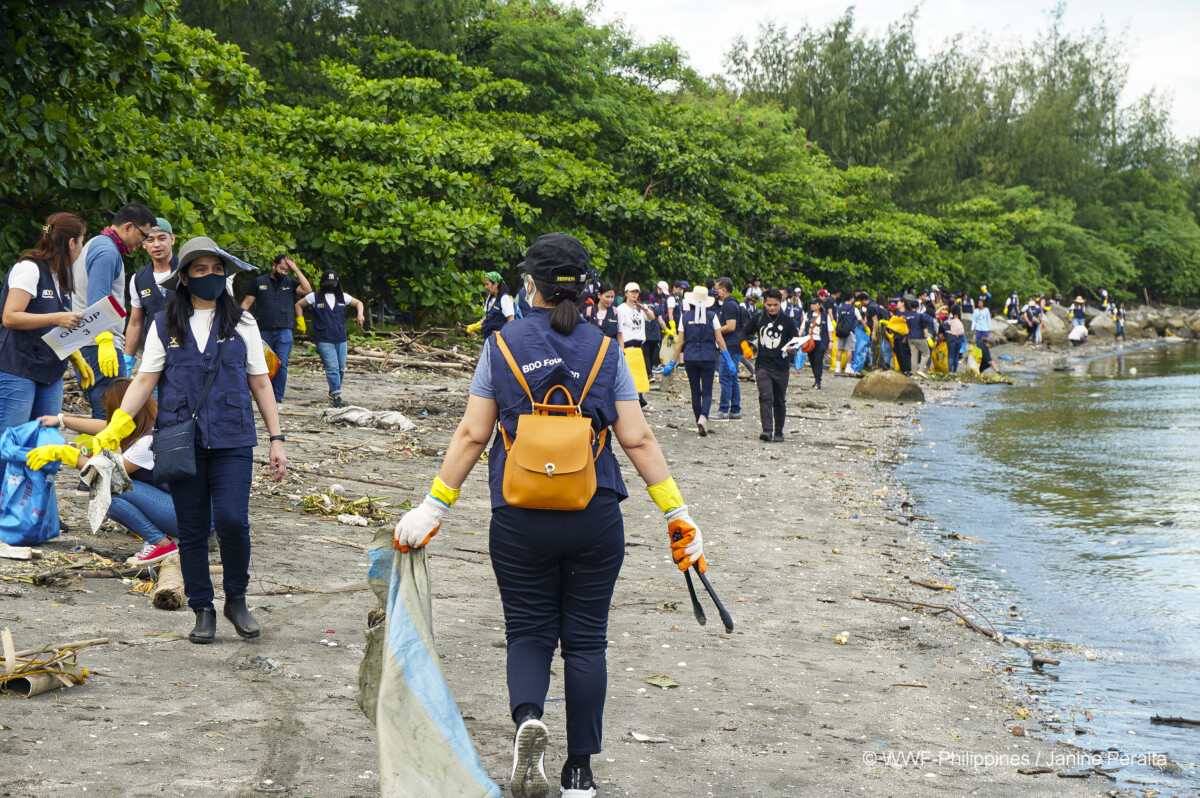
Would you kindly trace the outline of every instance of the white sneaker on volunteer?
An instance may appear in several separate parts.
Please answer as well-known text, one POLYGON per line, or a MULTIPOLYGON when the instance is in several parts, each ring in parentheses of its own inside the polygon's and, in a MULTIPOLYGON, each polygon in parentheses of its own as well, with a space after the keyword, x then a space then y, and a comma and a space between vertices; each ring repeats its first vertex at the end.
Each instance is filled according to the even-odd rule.
POLYGON ((515 736, 513 769, 510 779, 510 787, 514 798, 549 798, 550 785, 544 770, 544 755, 548 740, 548 729, 542 721, 534 718, 528 718, 518 728, 515 736))

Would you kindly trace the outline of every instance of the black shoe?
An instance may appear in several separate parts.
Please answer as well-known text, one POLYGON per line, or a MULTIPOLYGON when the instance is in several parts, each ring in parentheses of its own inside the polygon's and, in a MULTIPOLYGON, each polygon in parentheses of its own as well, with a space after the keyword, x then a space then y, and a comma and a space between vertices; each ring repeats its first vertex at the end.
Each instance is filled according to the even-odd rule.
POLYGON ((591 769, 578 766, 564 765, 560 782, 562 798, 593 798, 598 794, 591 769))
POLYGON ((773 442, 784 442, 785 438, 783 432, 776 432, 773 437, 773 442))
POLYGON ((214 607, 205 607, 195 610, 196 620, 195 626, 188 636, 189 641, 196 644, 209 644, 215 641, 216 615, 214 607))
POLYGON ((261 630, 259 624, 246 606, 245 596, 227 596, 224 607, 224 615, 233 625, 237 634, 243 638, 251 639, 259 637, 261 630))
POLYGON ((331 404, 333 408, 343 408, 344 406, 341 395, 340 393, 332 396, 331 399, 332 399, 331 404))
POLYGON ((772 442, 772 433, 769 431, 763 431, 759 437, 760 440, 766 442, 772 442))

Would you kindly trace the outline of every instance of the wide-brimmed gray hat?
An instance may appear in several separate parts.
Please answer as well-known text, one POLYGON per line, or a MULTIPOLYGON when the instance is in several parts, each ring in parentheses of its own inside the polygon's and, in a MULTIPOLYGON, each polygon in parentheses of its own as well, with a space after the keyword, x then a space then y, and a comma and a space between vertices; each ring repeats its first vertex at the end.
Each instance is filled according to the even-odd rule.
POLYGON ((243 271, 253 271, 254 267, 220 248, 212 238, 201 236, 189 240, 180 249, 178 255, 178 266, 160 286, 168 290, 177 290, 179 282, 179 275, 185 271, 193 260, 201 256, 208 255, 216 256, 222 260, 225 266, 225 273, 227 277, 243 271))

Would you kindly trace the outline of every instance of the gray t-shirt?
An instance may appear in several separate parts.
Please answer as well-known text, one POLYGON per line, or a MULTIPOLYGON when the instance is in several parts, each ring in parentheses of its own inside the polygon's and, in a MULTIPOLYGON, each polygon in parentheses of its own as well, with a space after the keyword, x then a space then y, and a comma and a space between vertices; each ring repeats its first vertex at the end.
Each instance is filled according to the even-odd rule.
MULTIPOLYGON (((495 398, 490 362, 491 346, 485 345, 473 376, 472 382, 469 390, 470 394, 484 398, 491 399, 495 398)), ((614 382, 614 401, 636 401, 639 397, 627 362, 623 356, 617 356, 617 372, 614 382)))

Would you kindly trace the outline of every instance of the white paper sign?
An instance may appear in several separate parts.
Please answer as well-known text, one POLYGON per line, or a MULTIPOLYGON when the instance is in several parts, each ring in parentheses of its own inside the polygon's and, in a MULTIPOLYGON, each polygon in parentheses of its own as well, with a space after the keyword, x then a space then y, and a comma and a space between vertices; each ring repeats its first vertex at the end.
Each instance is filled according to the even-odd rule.
POLYGON ((71 354, 86 346, 93 345, 95 337, 103 333, 122 329, 126 314, 120 304, 111 295, 100 300, 84 311, 81 325, 73 329, 62 327, 56 327, 41 337, 61 359, 65 359, 71 354))

